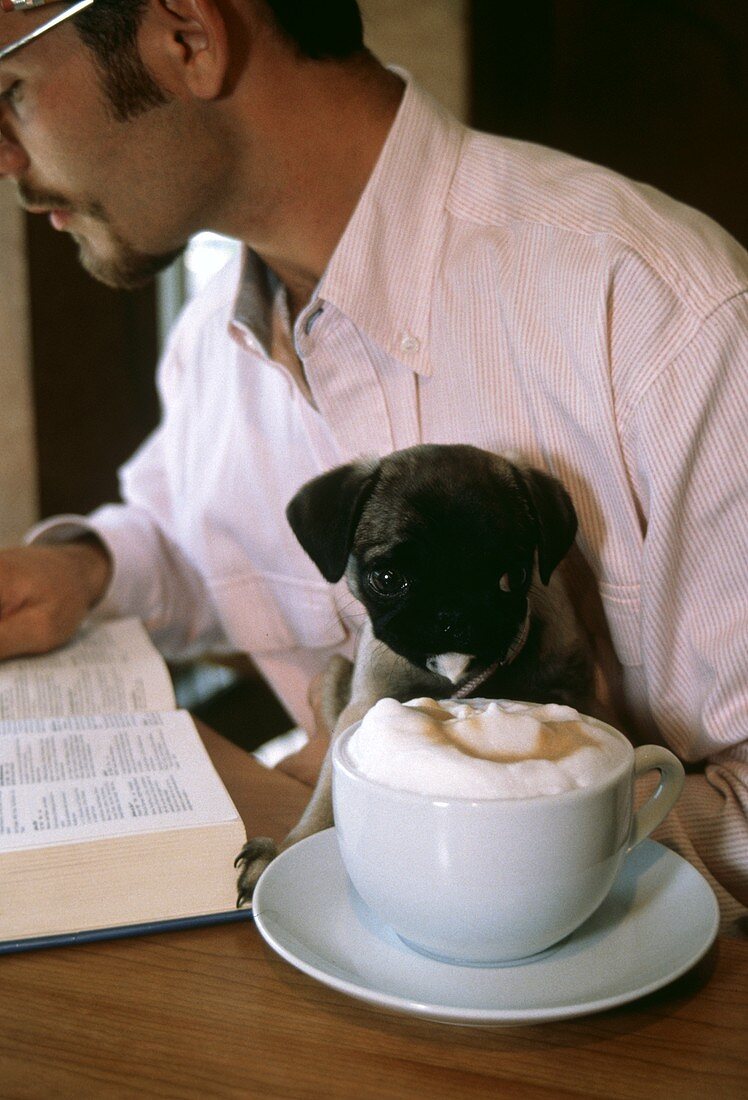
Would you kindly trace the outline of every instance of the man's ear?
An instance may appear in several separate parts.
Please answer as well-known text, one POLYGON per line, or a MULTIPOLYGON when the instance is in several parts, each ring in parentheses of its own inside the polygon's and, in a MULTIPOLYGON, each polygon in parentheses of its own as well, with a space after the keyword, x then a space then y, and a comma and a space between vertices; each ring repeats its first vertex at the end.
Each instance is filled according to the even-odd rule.
POLYGON ((142 59, 157 80, 165 89, 178 97, 181 89, 200 99, 208 100, 217 98, 223 91, 227 79, 230 52, 227 26, 220 6, 213 0, 152 0, 143 19, 138 41, 142 59))
POLYGON ((328 582, 337 582, 344 574, 357 526, 363 509, 379 477, 379 465, 349 464, 334 469, 306 483, 295 495, 287 506, 286 515, 296 538, 328 582))
POLYGON ((541 581, 547 585, 554 570, 570 549, 575 539, 578 525, 577 517, 571 498, 561 482, 555 478, 536 469, 519 467, 517 471, 519 475, 536 522, 538 534, 538 568, 541 581))

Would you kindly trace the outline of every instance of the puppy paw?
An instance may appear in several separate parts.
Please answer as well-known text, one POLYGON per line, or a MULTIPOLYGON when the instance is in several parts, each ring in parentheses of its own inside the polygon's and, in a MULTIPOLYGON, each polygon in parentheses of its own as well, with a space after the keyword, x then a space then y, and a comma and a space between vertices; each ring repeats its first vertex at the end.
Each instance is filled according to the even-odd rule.
POLYGON ((262 873, 275 857, 278 850, 274 841, 267 837, 255 837, 244 845, 236 859, 234 865, 240 868, 237 884, 238 895, 237 900, 237 908, 243 907, 251 902, 254 889, 262 873))

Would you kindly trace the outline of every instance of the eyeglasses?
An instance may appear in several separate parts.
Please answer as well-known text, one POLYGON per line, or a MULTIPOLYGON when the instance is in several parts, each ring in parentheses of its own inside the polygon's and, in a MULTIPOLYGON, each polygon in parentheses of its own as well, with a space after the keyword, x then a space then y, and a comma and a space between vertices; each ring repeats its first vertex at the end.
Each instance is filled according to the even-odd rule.
MULTIPOLYGON (((73 5, 57 15, 35 27, 32 31, 22 37, 0 49, 0 62, 22 48, 54 27, 77 14, 94 3, 94 0, 78 0, 73 5)), ((0 9, 5 12, 29 10, 52 3, 59 2, 59 0, 0 0, 0 9)))

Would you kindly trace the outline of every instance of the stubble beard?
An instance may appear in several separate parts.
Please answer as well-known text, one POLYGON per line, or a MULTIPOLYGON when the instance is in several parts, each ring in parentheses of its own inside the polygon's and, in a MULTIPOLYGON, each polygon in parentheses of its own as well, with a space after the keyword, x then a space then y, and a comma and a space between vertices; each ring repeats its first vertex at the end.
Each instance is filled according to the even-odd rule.
POLYGON ((57 193, 36 191, 27 185, 19 182, 18 189, 21 205, 32 208, 64 211, 87 219, 94 225, 95 235, 106 239, 106 247, 98 248, 83 230, 77 230, 73 227, 68 231, 78 247, 80 261, 84 269, 95 279, 114 289, 135 289, 146 285, 179 257, 184 250, 185 245, 162 253, 146 253, 133 248, 111 225, 105 210, 100 204, 94 201, 73 204, 57 193))
POLYGON ((109 228, 110 250, 107 255, 102 255, 84 235, 70 232, 78 247, 81 265, 96 280, 114 289, 133 290, 147 285, 162 271, 172 264, 183 251, 183 247, 166 253, 152 254, 136 251, 109 228))

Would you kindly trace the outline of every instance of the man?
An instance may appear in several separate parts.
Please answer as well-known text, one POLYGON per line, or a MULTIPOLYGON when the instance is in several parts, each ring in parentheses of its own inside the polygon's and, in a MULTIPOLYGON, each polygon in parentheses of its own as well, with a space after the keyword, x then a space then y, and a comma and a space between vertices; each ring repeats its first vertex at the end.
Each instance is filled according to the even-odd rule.
MULTIPOLYGON (((356 4, 303 5, 277 0, 99 0, 0 62, 0 172, 16 181, 23 202, 75 237, 88 270, 114 285, 134 285, 168 262, 198 228, 233 235, 247 245, 242 263, 228 267, 178 321, 159 370, 163 423, 121 474, 125 504, 42 526, 31 545, 0 557, 0 656, 39 651, 64 642, 89 611, 139 614, 168 653, 225 642, 249 652, 299 723, 309 727, 308 684, 334 651, 352 652, 359 616, 343 587, 326 587, 285 526, 284 506, 300 483, 336 463, 425 441, 473 443, 495 451, 519 451, 566 482, 580 515, 579 544, 597 580, 623 676, 632 739, 662 739, 694 768, 666 838, 709 874, 731 929, 748 901, 748 747, 746 540, 745 447, 748 275, 745 253, 712 222, 645 187, 549 150, 469 132, 362 49, 356 4)), ((49 16, 43 9, 0 16, 0 47, 49 16)))

